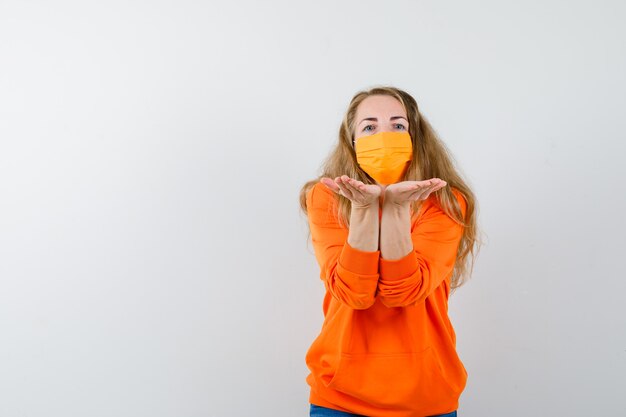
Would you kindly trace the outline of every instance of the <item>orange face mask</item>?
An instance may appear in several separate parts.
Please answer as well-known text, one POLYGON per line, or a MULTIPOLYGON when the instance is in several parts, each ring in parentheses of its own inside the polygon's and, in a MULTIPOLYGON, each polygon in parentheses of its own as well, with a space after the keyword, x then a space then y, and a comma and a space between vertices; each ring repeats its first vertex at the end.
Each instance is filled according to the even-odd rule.
POLYGON ((408 132, 380 132, 373 135, 362 137, 356 140, 355 150, 359 166, 369 175, 380 184, 387 185, 400 181, 412 159, 412 145, 411 138, 408 132))

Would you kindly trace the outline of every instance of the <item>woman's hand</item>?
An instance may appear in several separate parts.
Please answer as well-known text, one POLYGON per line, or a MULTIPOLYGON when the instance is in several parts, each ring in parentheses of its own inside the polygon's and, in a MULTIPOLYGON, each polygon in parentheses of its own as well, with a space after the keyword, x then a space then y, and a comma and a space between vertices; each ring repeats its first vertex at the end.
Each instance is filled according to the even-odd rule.
POLYGON ((341 177, 337 177, 333 180, 325 177, 320 180, 325 186, 334 192, 348 198, 352 203, 352 207, 368 207, 375 203, 378 204, 381 193, 381 187, 375 184, 366 184, 358 180, 350 178, 346 175, 342 175, 341 177))
POLYGON ((405 205, 413 201, 427 199, 431 193, 440 189, 447 185, 446 182, 438 178, 432 178, 432 179, 420 181, 405 181, 388 185, 385 190, 384 199, 385 203, 393 203, 399 205, 405 205))

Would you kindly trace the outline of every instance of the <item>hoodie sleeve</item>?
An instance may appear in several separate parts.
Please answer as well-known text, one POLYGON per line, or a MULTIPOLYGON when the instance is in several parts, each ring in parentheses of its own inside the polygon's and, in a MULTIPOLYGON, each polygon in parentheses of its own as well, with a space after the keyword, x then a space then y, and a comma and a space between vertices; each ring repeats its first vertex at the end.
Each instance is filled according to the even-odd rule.
MULTIPOLYGON (((435 203, 434 199, 427 202, 423 212, 413 225, 412 233, 413 250, 403 258, 392 260, 380 258, 378 292, 382 303, 388 307, 402 307, 422 302, 452 273, 456 259, 457 251, 463 232, 464 228, 451 218, 435 203)), ((466 203, 462 195, 458 191, 454 193, 459 202, 464 218, 466 211, 466 203)))
POLYGON ((309 190, 306 197, 308 218, 314 252, 320 267, 320 277, 324 282, 326 290, 336 299, 354 309, 366 309, 374 304, 379 275, 378 271, 379 265, 380 251, 367 252, 359 250, 350 246, 347 241, 348 235, 348 229, 339 225, 336 213, 336 199, 332 191, 326 188, 324 184, 318 183, 309 190))

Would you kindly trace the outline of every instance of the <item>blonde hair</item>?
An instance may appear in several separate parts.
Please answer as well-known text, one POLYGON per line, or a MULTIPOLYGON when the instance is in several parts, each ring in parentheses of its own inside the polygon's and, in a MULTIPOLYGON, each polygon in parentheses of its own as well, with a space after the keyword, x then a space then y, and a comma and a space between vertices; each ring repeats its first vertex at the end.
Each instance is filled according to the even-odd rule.
MULTIPOLYGON (((477 253, 481 244, 478 235, 476 198, 455 167, 454 159, 446 146, 440 139, 425 117, 420 113, 415 99, 405 91, 389 86, 378 86, 367 90, 359 91, 351 100, 339 130, 338 142, 322 165, 321 174, 315 179, 305 183, 300 192, 300 207, 307 215, 306 194, 322 177, 334 178, 344 175, 357 179, 367 184, 375 184, 374 180, 363 171, 358 164, 353 144, 356 112, 359 105, 365 98, 374 95, 387 95, 396 98, 405 108, 409 124, 409 132, 413 146, 413 158, 402 180, 417 181, 437 177, 447 182, 447 186, 431 194, 435 196, 437 202, 447 215, 465 227, 458 247, 456 260, 451 279, 450 287, 452 291, 465 283, 471 275, 477 253), (467 204, 465 220, 463 219, 459 204, 451 189, 456 188, 463 196, 467 204), (471 265, 468 270, 469 256, 471 254, 471 265)), ((338 199, 337 216, 339 223, 345 227, 349 227, 351 204, 349 199, 341 195, 335 194, 338 199)), ((414 217, 418 214, 422 201, 415 201, 411 203, 414 217)))

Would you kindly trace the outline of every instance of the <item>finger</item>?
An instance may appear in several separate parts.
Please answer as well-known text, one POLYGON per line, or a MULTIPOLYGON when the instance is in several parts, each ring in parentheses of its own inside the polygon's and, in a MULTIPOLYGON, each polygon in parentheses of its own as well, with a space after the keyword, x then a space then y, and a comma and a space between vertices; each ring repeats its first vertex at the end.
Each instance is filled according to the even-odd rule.
POLYGON ((423 181, 420 181, 415 184, 409 191, 413 193, 414 192, 422 192, 428 189, 432 186, 431 180, 427 180, 423 181))
POLYGON ((433 192, 435 191, 439 191, 437 190, 442 189, 446 187, 447 185, 448 184, 444 181, 441 182, 443 183, 441 183, 436 187, 435 188, 433 191, 433 192))
POLYGON ((361 200, 365 199, 363 191, 361 190, 353 184, 355 180, 349 177, 345 176, 342 177, 342 182, 346 189, 350 192, 352 201, 353 200, 361 200))
POLYGON ((360 192, 359 188, 356 184, 358 181, 346 175, 344 175, 340 178, 344 186, 348 188, 351 192, 355 193, 360 192))
POLYGON ((447 185, 447 182, 444 181, 440 179, 438 179, 438 182, 434 184, 431 188, 429 192, 431 193, 443 188, 447 185))
POLYGON ((351 178, 347 178, 349 179, 343 183, 352 190, 351 191, 354 196, 363 196, 367 194, 365 185, 361 182, 357 180, 351 178))
POLYGON ((340 190, 336 183, 331 179, 329 178, 323 177, 325 178, 321 178, 320 182, 322 182, 327 188, 336 193, 339 193, 340 190))
POLYGON ((429 187, 434 183, 433 179, 430 179, 426 180, 416 181, 416 184, 420 187, 422 188, 429 187))
POLYGON ((431 178, 433 179, 426 180, 421 183, 423 183, 421 187, 423 191, 431 191, 435 189, 439 188, 446 183, 442 180, 437 178, 431 178))
POLYGON ((340 194, 347 198, 351 199, 351 201, 354 197, 353 198, 352 194, 348 188, 344 185, 340 177, 335 178, 335 182, 340 190, 340 194))
POLYGON ((427 197, 427 196, 426 192, 422 189, 415 192, 408 197, 408 200, 413 201, 421 200, 425 200, 427 197))
POLYGON ((427 181, 418 181, 414 182, 411 184, 407 184, 404 188, 404 189, 398 191, 400 195, 401 194, 406 195, 411 195, 417 192, 422 192, 428 189, 433 186, 430 184, 430 180, 425 180, 427 181))
POLYGON ((352 201, 353 199, 354 201, 354 197, 347 187, 346 187, 342 184, 338 184, 339 188, 340 188, 340 192, 339 194, 347 198, 352 201))
POLYGON ((339 177, 340 181, 342 181, 344 183, 348 183, 352 178, 346 175, 343 175, 339 177))
POLYGON ((423 190, 422 191, 422 192, 418 194, 418 193, 414 194, 411 198, 413 200, 419 200, 417 199, 425 200, 434 192, 444 187, 444 186, 448 184, 444 182, 439 182, 434 185, 423 190))
POLYGON ((429 195, 439 184, 428 186, 419 189, 412 193, 410 197, 408 198, 411 200, 423 200, 427 199, 429 195))
POLYGON ((417 189, 425 190, 433 186, 436 182, 434 179, 429 179, 427 180, 415 181, 412 187, 411 188, 413 192, 417 189))

